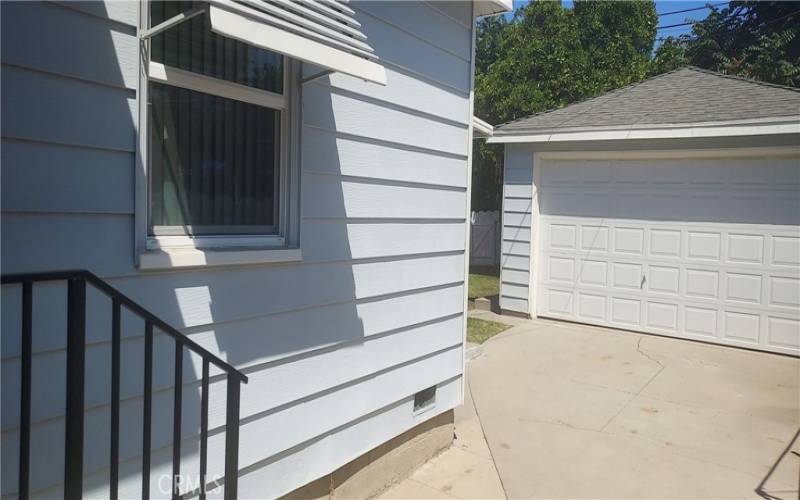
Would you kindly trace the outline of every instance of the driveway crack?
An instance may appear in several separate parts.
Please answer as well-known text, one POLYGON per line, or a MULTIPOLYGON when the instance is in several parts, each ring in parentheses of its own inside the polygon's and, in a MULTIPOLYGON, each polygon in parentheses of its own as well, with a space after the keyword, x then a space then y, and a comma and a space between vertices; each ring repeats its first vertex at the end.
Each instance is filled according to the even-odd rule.
POLYGON ((637 342, 637 352, 651 361, 657 363, 663 370, 664 366, 659 360, 654 358, 647 353, 642 350, 641 347, 642 340, 644 340, 644 337, 640 337, 637 342))
POLYGON ((640 337, 637 342, 637 352, 651 361, 659 365, 659 369, 652 376, 608 421, 602 427, 599 432, 604 432, 607 427, 629 406, 631 402, 635 400, 652 382, 666 367, 658 360, 641 350, 641 343, 644 337, 640 337))

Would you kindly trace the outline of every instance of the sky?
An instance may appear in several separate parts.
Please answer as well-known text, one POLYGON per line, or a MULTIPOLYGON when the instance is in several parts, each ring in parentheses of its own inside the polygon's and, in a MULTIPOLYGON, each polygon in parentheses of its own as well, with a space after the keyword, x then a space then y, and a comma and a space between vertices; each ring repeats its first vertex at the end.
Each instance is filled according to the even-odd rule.
MULTIPOLYGON (((656 9, 658 14, 662 14, 682 10, 706 7, 706 3, 717 4, 721 3, 720 0, 695 1, 656 0, 656 9)), ((710 9, 703 9, 674 14, 659 16, 659 26, 668 26, 705 18, 710 9)), ((691 25, 671 28, 661 29, 657 31, 657 38, 668 36, 677 36, 681 34, 691 32, 691 25)), ((513 0, 514 9, 528 3, 528 0, 513 0)), ((572 7, 572 0, 562 0, 563 6, 572 7)), ((656 46, 661 43, 657 39, 656 46)))

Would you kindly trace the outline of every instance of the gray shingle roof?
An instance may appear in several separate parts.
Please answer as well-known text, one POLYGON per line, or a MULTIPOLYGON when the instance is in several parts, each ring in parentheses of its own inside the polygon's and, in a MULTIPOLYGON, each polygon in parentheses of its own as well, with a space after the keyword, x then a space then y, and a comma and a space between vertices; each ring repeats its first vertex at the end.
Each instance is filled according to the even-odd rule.
POLYGON ((558 109, 536 114, 500 125, 495 127, 495 136, 581 129, 645 128, 659 125, 754 120, 800 115, 800 90, 726 75, 693 67, 684 67, 602 95, 558 109))

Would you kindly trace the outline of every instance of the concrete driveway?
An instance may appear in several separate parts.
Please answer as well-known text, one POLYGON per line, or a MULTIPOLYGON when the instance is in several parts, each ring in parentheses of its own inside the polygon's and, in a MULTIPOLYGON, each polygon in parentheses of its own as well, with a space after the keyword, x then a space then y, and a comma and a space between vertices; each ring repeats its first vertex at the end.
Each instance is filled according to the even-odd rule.
MULTIPOLYGON (((800 426, 800 359, 575 324, 536 320, 523 322, 483 344, 482 354, 468 364, 468 374, 472 393, 483 429, 508 498, 732 498, 757 497, 756 489, 766 479, 763 490, 777 498, 796 499, 800 474, 800 456, 786 450, 800 426)), ((793 450, 800 453, 800 442, 794 442, 793 450)))

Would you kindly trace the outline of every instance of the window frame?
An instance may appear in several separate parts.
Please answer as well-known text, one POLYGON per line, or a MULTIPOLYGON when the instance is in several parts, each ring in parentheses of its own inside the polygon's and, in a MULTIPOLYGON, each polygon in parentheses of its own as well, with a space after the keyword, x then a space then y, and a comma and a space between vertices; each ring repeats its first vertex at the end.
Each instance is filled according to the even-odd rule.
MULTIPOLYGON (((151 38, 139 42, 139 57, 140 75, 137 95, 139 122, 136 153, 135 234, 136 265, 141 266, 143 253, 174 250, 183 251, 194 249, 204 251, 241 249, 252 250, 282 250, 298 247, 299 163, 297 159, 300 91, 299 80, 300 63, 283 55, 283 93, 281 94, 215 78, 150 61, 151 38), (220 232, 220 234, 195 236, 187 234, 150 235, 150 194, 149 119, 148 90, 151 82, 187 89, 272 109, 281 113, 279 145, 278 180, 276 184, 277 230, 275 234, 241 234, 220 232)), ((150 27, 150 0, 139 2, 140 32, 150 27)))

